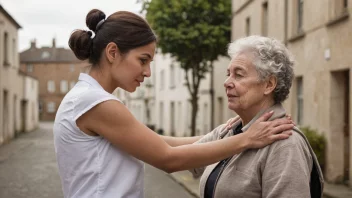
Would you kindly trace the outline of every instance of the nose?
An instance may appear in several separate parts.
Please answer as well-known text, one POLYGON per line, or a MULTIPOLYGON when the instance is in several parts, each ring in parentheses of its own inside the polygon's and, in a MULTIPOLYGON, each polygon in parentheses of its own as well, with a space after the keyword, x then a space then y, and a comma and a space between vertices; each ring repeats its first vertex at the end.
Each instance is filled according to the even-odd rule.
POLYGON ((230 89, 234 87, 234 83, 232 82, 231 82, 230 78, 227 78, 224 83, 224 87, 227 89, 230 89))
POLYGON ((152 76, 151 75, 151 70, 150 65, 148 65, 143 73, 143 76, 148 77, 152 76))

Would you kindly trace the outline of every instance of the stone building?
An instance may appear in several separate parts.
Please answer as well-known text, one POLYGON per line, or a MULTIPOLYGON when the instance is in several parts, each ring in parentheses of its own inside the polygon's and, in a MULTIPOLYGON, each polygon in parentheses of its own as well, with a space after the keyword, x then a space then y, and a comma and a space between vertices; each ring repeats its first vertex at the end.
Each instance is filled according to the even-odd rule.
POLYGON ((84 67, 89 65, 77 59, 71 50, 63 48, 56 47, 56 42, 53 38, 51 47, 45 47, 37 48, 35 40, 31 41, 30 48, 20 53, 21 71, 27 75, 37 78, 39 82, 39 110, 40 120, 47 121, 54 121, 57 109, 66 93, 73 87, 78 80, 79 74, 84 67))
POLYGON ((31 131, 38 126, 38 81, 34 78, 26 75, 20 71, 20 66, 18 48, 18 31, 21 27, 4 8, 0 4, 0 82, 0 145, 8 141, 21 132, 31 131))
POLYGON ((352 23, 350 16, 352 0, 236 0, 232 0, 232 40, 251 35, 262 35, 276 38, 282 41, 294 55, 297 62, 295 69, 295 77, 289 98, 285 103, 285 107, 292 115, 297 124, 301 126, 308 126, 325 135, 327 141, 325 177, 327 181, 339 183, 347 183, 352 177, 352 145, 351 126, 352 117, 350 113, 352 109, 351 85, 352 67, 352 23))

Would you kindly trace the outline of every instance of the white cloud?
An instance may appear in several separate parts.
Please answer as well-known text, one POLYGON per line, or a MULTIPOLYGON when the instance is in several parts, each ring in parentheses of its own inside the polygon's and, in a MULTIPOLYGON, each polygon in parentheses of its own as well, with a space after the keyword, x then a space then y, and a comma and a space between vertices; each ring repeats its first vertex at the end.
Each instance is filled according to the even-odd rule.
POLYGON ((67 43, 71 32, 75 29, 87 29, 85 22, 86 14, 92 9, 96 8, 101 10, 108 16, 117 11, 124 10, 138 13, 141 8, 141 5, 136 3, 136 0, 0 0, 0 3, 4 8, 22 27, 19 32, 19 50, 22 51, 29 48, 30 40, 35 39, 38 47, 45 46, 51 46, 53 37, 55 37, 57 46, 62 47, 68 47, 67 43))

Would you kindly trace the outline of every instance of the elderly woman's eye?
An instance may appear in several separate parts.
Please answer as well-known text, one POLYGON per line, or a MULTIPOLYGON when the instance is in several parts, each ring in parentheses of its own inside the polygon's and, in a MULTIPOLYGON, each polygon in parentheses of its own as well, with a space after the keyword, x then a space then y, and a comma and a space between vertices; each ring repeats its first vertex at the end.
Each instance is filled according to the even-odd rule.
POLYGON ((243 75, 236 73, 235 76, 238 77, 243 77, 243 75))

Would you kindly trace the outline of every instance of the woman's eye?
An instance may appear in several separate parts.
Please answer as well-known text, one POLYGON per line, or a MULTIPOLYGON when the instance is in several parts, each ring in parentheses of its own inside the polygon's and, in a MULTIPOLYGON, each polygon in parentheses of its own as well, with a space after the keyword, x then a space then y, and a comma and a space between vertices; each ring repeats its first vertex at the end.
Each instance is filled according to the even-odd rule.
POLYGON ((140 59, 142 64, 144 64, 148 61, 146 59, 140 59))
POLYGON ((243 77, 243 75, 236 73, 235 76, 238 77, 243 77))
POLYGON ((228 77, 231 75, 228 73, 225 75, 228 77))

